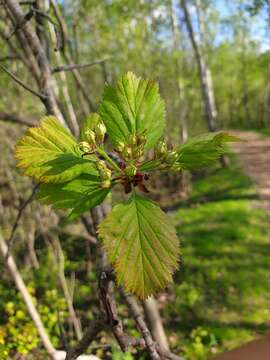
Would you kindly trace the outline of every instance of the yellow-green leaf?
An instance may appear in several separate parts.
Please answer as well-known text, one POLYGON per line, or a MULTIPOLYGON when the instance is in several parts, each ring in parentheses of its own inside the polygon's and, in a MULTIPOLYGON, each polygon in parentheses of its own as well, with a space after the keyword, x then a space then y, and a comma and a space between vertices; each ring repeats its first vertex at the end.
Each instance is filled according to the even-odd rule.
POLYGON ((177 267, 180 252, 178 239, 175 230, 168 217, 157 205, 150 200, 134 194, 127 202, 116 205, 108 216, 99 226, 99 234, 102 240, 110 261, 115 269, 118 284, 124 286, 126 290, 135 293, 143 300, 155 292, 165 287, 168 283, 172 282, 172 274, 177 267))
POLYGON ((18 143, 16 147, 16 152, 15 156, 18 161, 17 166, 24 169, 26 175, 35 177, 38 181, 45 182, 66 182, 76 177, 82 173, 95 173, 95 167, 88 157, 88 159, 81 157, 81 152, 78 148, 76 140, 53 116, 49 116, 42 119, 40 127, 29 128, 26 134, 18 143))
POLYGON ((98 205, 102 202, 109 193, 110 189, 105 189, 101 187, 101 181, 98 175, 95 176, 87 174, 80 174, 77 178, 65 183, 51 184, 42 184, 38 195, 40 200, 47 204, 52 204, 55 208, 72 209, 68 219, 73 220, 81 214, 98 205))

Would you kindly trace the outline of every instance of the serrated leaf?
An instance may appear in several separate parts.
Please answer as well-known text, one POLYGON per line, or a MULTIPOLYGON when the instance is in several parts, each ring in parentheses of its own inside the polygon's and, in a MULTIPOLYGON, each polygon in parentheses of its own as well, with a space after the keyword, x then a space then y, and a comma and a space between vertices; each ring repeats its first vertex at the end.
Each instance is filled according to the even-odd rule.
POLYGON ((165 123, 165 108, 164 103, 159 94, 158 86, 155 82, 136 77, 132 72, 128 72, 119 79, 115 87, 111 86, 107 86, 104 92, 103 99, 99 108, 99 113, 107 129, 108 134, 115 147, 119 141, 127 143, 131 134, 140 134, 144 132, 147 138, 146 149, 151 148, 163 134, 165 123))
POLYGON ((111 190, 102 188, 99 176, 95 176, 88 174, 82 174, 70 182, 54 184, 42 184, 39 193, 39 199, 43 201, 44 203, 53 205, 55 208, 72 209, 68 219, 73 220, 86 211, 100 204, 111 190))
POLYGON ((143 300, 155 292, 165 287, 168 283, 172 282, 172 273, 177 267, 179 256, 179 242, 174 228, 166 214, 154 203, 150 200, 134 194, 127 202, 116 205, 104 221, 99 225, 99 234, 102 240, 110 261, 115 269, 118 284, 123 285, 127 291, 135 293, 143 300))
POLYGON ((218 133, 211 133, 198 136, 193 138, 184 144, 180 146, 175 150, 179 155, 178 159, 176 160, 175 164, 180 166, 183 169, 193 170, 202 168, 208 166, 212 164, 218 160, 222 154, 226 153, 226 143, 230 142, 241 141, 240 139, 234 136, 224 132, 218 133))
POLYGON ((85 172, 95 174, 96 170, 90 158, 82 158, 80 150, 78 148, 76 140, 54 117, 49 116, 42 119, 40 127, 34 127, 29 129, 26 134, 18 143, 16 147, 16 152, 15 156, 18 161, 17 166, 24 169, 26 175, 35 177, 38 181, 45 182, 65 182, 70 180, 85 172))

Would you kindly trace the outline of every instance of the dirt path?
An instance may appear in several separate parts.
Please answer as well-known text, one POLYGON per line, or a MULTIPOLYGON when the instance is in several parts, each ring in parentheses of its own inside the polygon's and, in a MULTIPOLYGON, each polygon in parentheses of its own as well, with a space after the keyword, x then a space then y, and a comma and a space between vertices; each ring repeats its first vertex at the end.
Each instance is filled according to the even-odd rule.
POLYGON ((233 151, 237 154, 240 164, 249 177, 253 180, 257 187, 259 196, 264 204, 270 206, 270 138, 263 137, 255 132, 248 132, 240 131, 238 132, 234 132, 234 134, 241 138, 246 140, 246 142, 241 142, 233 144, 233 151))

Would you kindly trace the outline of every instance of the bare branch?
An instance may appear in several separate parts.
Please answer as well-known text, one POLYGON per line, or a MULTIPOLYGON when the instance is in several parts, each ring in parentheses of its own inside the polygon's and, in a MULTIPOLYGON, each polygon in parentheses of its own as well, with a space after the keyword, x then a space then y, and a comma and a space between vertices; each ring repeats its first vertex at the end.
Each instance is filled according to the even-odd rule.
POLYGON ((39 183, 34 186, 32 191, 28 198, 25 200, 19 209, 14 223, 12 229, 11 234, 8 240, 8 248, 5 261, 8 261, 9 256, 14 243, 14 238, 15 232, 19 224, 19 222, 22 216, 25 209, 30 203, 33 199, 39 187, 39 183))
POLYGON ((105 58, 103 59, 99 59, 90 63, 82 64, 73 64, 58 66, 52 69, 52 73, 57 73, 63 71, 70 71, 76 69, 81 69, 93 66, 99 64, 103 63, 108 60, 109 60, 109 58, 105 58))
POLYGON ((25 26, 25 24, 31 20, 34 15, 34 13, 33 9, 30 9, 30 11, 24 15, 20 22, 18 22, 14 28, 7 37, 7 40, 10 40, 13 35, 25 26))
MULTIPOLYGON (((65 126, 67 126, 66 122, 60 109, 58 105, 52 84, 52 76, 49 61, 37 35, 28 21, 22 29, 25 36, 26 40, 38 63, 41 72, 40 87, 46 98, 42 99, 45 106, 49 114, 55 115, 61 123, 65 126)), ((16 0, 4 0, 10 13, 16 22, 17 24, 21 24, 23 17, 24 19, 24 14, 20 5, 16 0)))
POLYGON ((10 113, 0 112, 0 121, 7 121, 17 123, 23 125, 29 126, 33 126, 37 125, 37 122, 29 117, 23 116, 19 114, 14 113, 10 113))
POLYGON ((136 301, 132 295, 124 292, 123 289, 120 289, 121 293, 124 298, 127 305, 130 313, 136 322, 138 328, 142 334, 151 357, 151 359, 156 359, 165 358, 171 360, 184 360, 184 358, 175 355, 168 350, 163 349, 156 343, 153 340, 150 332, 141 313, 140 309, 136 301))
POLYGON ((105 326, 104 320, 99 318, 100 319, 92 320, 90 324, 84 333, 83 337, 82 338, 76 345, 76 346, 68 350, 65 360, 75 360, 82 354, 86 351, 90 344, 94 341, 98 334, 102 331, 105 326))
POLYGON ((157 351, 157 347, 155 343, 152 338, 151 334, 142 316, 138 305, 135 300, 130 294, 126 293, 122 290, 121 291, 121 292, 124 298, 130 312, 130 313, 136 322, 138 328, 142 334, 143 337, 145 341, 146 346, 149 351, 150 356, 152 360, 161 360, 160 356, 157 351))
POLYGON ((2 62, 16 60, 20 59, 20 57, 16 55, 9 55, 1 57, 0 58, 0 62, 2 62))
POLYGON ((0 69, 1 69, 5 72, 17 83, 26 90, 33 94, 34 95, 38 97, 42 100, 45 100, 46 97, 43 94, 36 91, 32 89, 22 81, 16 76, 3 66, 0 63, 0 69))

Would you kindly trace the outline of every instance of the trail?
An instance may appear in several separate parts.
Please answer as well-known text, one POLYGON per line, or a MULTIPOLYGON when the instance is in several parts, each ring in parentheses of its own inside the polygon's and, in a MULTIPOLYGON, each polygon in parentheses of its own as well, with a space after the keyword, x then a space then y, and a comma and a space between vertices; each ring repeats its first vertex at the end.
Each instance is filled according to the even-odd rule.
POLYGON ((255 184, 257 188, 258 193, 260 200, 260 207, 268 208, 270 211, 270 138, 264 137, 256 132, 250 131, 238 131, 233 133, 240 138, 246 140, 245 142, 239 142, 232 145, 233 152, 237 155, 238 160, 243 169, 250 178, 255 184))

